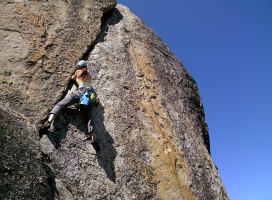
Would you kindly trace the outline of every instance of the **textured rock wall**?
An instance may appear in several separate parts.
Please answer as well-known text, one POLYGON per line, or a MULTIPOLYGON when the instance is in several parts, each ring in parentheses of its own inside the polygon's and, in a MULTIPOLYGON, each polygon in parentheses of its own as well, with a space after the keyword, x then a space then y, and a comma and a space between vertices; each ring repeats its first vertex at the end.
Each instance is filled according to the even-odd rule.
POLYGON ((42 169, 47 165, 43 165, 41 157, 39 153, 39 145, 38 141, 39 139, 38 135, 34 138, 32 138, 32 132, 35 132, 35 127, 24 124, 24 121, 17 116, 9 114, 9 112, 0 106, 0 169, 0 199, 41 199, 51 195, 50 187, 47 183, 47 177, 46 170, 42 169))
POLYGON ((0 169, 1 187, 0 198, 7 199, 145 199, 228 199, 217 170, 209 154, 209 142, 207 126, 205 121, 203 108, 195 82, 188 72, 156 34, 124 6, 119 5, 115 8, 116 1, 97 1, 72 0, 68 1, 11 1, 1 2, 0 35, 2 48, 0 54, 0 69, 1 93, 0 106, 2 118, 0 127, 1 157, 0 169), (80 58, 89 59, 88 69, 93 77, 93 84, 100 98, 100 105, 92 111, 98 143, 101 149, 99 153, 88 141, 82 141, 86 129, 81 115, 73 106, 64 110, 56 122, 54 132, 43 132, 40 127, 47 117, 48 111, 70 89, 69 75, 75 70, 74 65, 80 58), (26 186, 18 184, 26 181, 30 184, 26 186), (32 194, 28 188, 33 188, 32 194))
MULTIPOLYGON (((1 181, 0 199, 25 199, 58 198, 55 188, 57 184, 60 198, 67 199, 70 195, 60 181, 53 179, 54 173, 46 163, 51 163, 50 158, 39 150, 39 134, 38 130, 52 107, 65 93, 69 75, 73 73, 75 63, 83 57, 95 40, 101 29, 101 20, 104 14, 116 6, 116 0, 95 1, 73 0, 47 1, 8 0, 0 2, 0 91, 0 107, 2 116, 1 123, 1 170, 0 175, 1 181), (21 157, 20 151, 27 154, 21 157), (41 166, 36 169, 29 166, 41 166), (36 186, 36 182, 41 184, 36 186)), ((52 144, 56 145, 52 138, 52 144)))
POLYGON ((115 6, 116 1, 89 1, 85 0, 35 1, 14 1, 11 0, 7 1, 1 1, 0 26, 0 39, 1 43, 0 62, 1 67, 0 71, 1 79, 1 102, 6 106, 21 113, 26 118, 31 121, 37 122, 47 113, 48 109, 45 105, 51 106, 61 97, 68 80, 69 75, 74 71, 73 65, 83 56, 90 46, 95 40, 100 31, 101 19, 103 15, 103 11, 107 11, 115 6))

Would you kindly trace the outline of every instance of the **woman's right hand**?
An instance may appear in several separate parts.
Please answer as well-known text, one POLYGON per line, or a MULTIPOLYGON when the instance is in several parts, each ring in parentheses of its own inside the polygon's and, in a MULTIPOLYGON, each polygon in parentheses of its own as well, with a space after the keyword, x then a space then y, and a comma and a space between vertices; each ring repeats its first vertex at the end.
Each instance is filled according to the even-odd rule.
POLYGON ((79 71, 81 70, 77 70, 74 75, 72 75, 71 79, 74 80, 78 77, 79 77, 79 71))

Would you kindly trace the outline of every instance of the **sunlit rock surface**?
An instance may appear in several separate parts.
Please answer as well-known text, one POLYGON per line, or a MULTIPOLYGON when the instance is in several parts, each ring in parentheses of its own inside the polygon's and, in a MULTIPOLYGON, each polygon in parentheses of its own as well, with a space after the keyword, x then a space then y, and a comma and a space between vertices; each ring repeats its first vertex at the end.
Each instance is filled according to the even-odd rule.
POLYGON ((0 140, 1 157, 0 172, 0 199, 168 199, 208 199, 229 199, 211 157, 208 130, 205 120, 204 111, 195 81, 160 38, 126 7, 120 5, 116 7, 116 1, 86 1, 82 0, 54 1, 25 1, 1 1, 0 24, 0 82, 0 107, 1 111, 0 140), (47 117, 49 111, 66 93, 71 86, 69 77, 75 70, 76 62, 81 59, 88 59, 88 68, 93 77, 93 85, 97 92, 100 100, 99 106, 94 109, 93 116, 100 152, 88 140, 84 142, 86 128, 82 117, 74 106, 65 109, 56 122, 54 132, 47 132, 41 128, 47 117))

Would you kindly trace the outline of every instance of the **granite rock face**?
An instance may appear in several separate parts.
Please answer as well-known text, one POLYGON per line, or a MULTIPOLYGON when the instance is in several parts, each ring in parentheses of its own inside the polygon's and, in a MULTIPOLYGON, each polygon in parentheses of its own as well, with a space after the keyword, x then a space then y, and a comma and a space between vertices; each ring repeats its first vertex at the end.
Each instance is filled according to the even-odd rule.
POLYGON ((228 199, 227 195, 216 168, 211 158, 208 131, 204 115, 204 111, 195 81, 181 63, 155 33, 127 8, 109 0, 99 1, 76 0, 60 1, 14 1, 1 2, 0 25, 0 41, 2 48, 0 52, 0 87, 1 91, 0 104, 1 114, 0 139, 1 157, 0 168, 1 188, 0 199, 168 199, 208 199, 228 199), (99 106, 93 110, 93 119, 100 151, 88 141, 84 141, 86 129, 82 116, 74 106, 65 109, 57 120, 53 132, 45 131, 41 128, 47 117, 49 111, 66 93, 73 86, 68 77, 74 72, 76 62, 81 59, 88 59, 88 69, 93 77, 93 85, 96 90, 100 100, 99 106))
POLYGON ((56 102, 63 94, 64 88, 67 84, 69 75, 75 71, 73 67, 78 60, 83 57, 95 40, 100 31, 102 17, 104 12, 114 8, 116 4, 115 0, 102 1, 76 0, 46 1, 48 0, 38 1, 31 0, 27 1, 10 1, 1 1, 0 26, 0 36, 1 50, 0 54, 1 76, 1 102, 6 106, 19 112, 26 118, 34 122, 38 122, 48 111, 46 104, 50 106, 56 102))

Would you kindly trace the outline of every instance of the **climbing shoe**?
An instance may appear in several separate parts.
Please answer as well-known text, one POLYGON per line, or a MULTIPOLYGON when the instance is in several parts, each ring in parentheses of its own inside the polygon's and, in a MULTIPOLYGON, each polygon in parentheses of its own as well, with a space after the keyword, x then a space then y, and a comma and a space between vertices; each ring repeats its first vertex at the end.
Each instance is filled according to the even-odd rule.
POLYGON ((93 132, 86 134, 84 138, 82 140, 84 141, 89 140, 92 144, 96 142, 96 134, 93 132))
POLYGON ((48 132, 53 132, 54 128, 53 122, 46 121, 45 124, 44 124, 42 129, 45 130, 50 131, 48 132))
POLYGON ((89 133, 90 142, 93 144, 94 142, 95 144, 96 138, 96 134, 94 132, 90 132, 92 133, 89 133))

